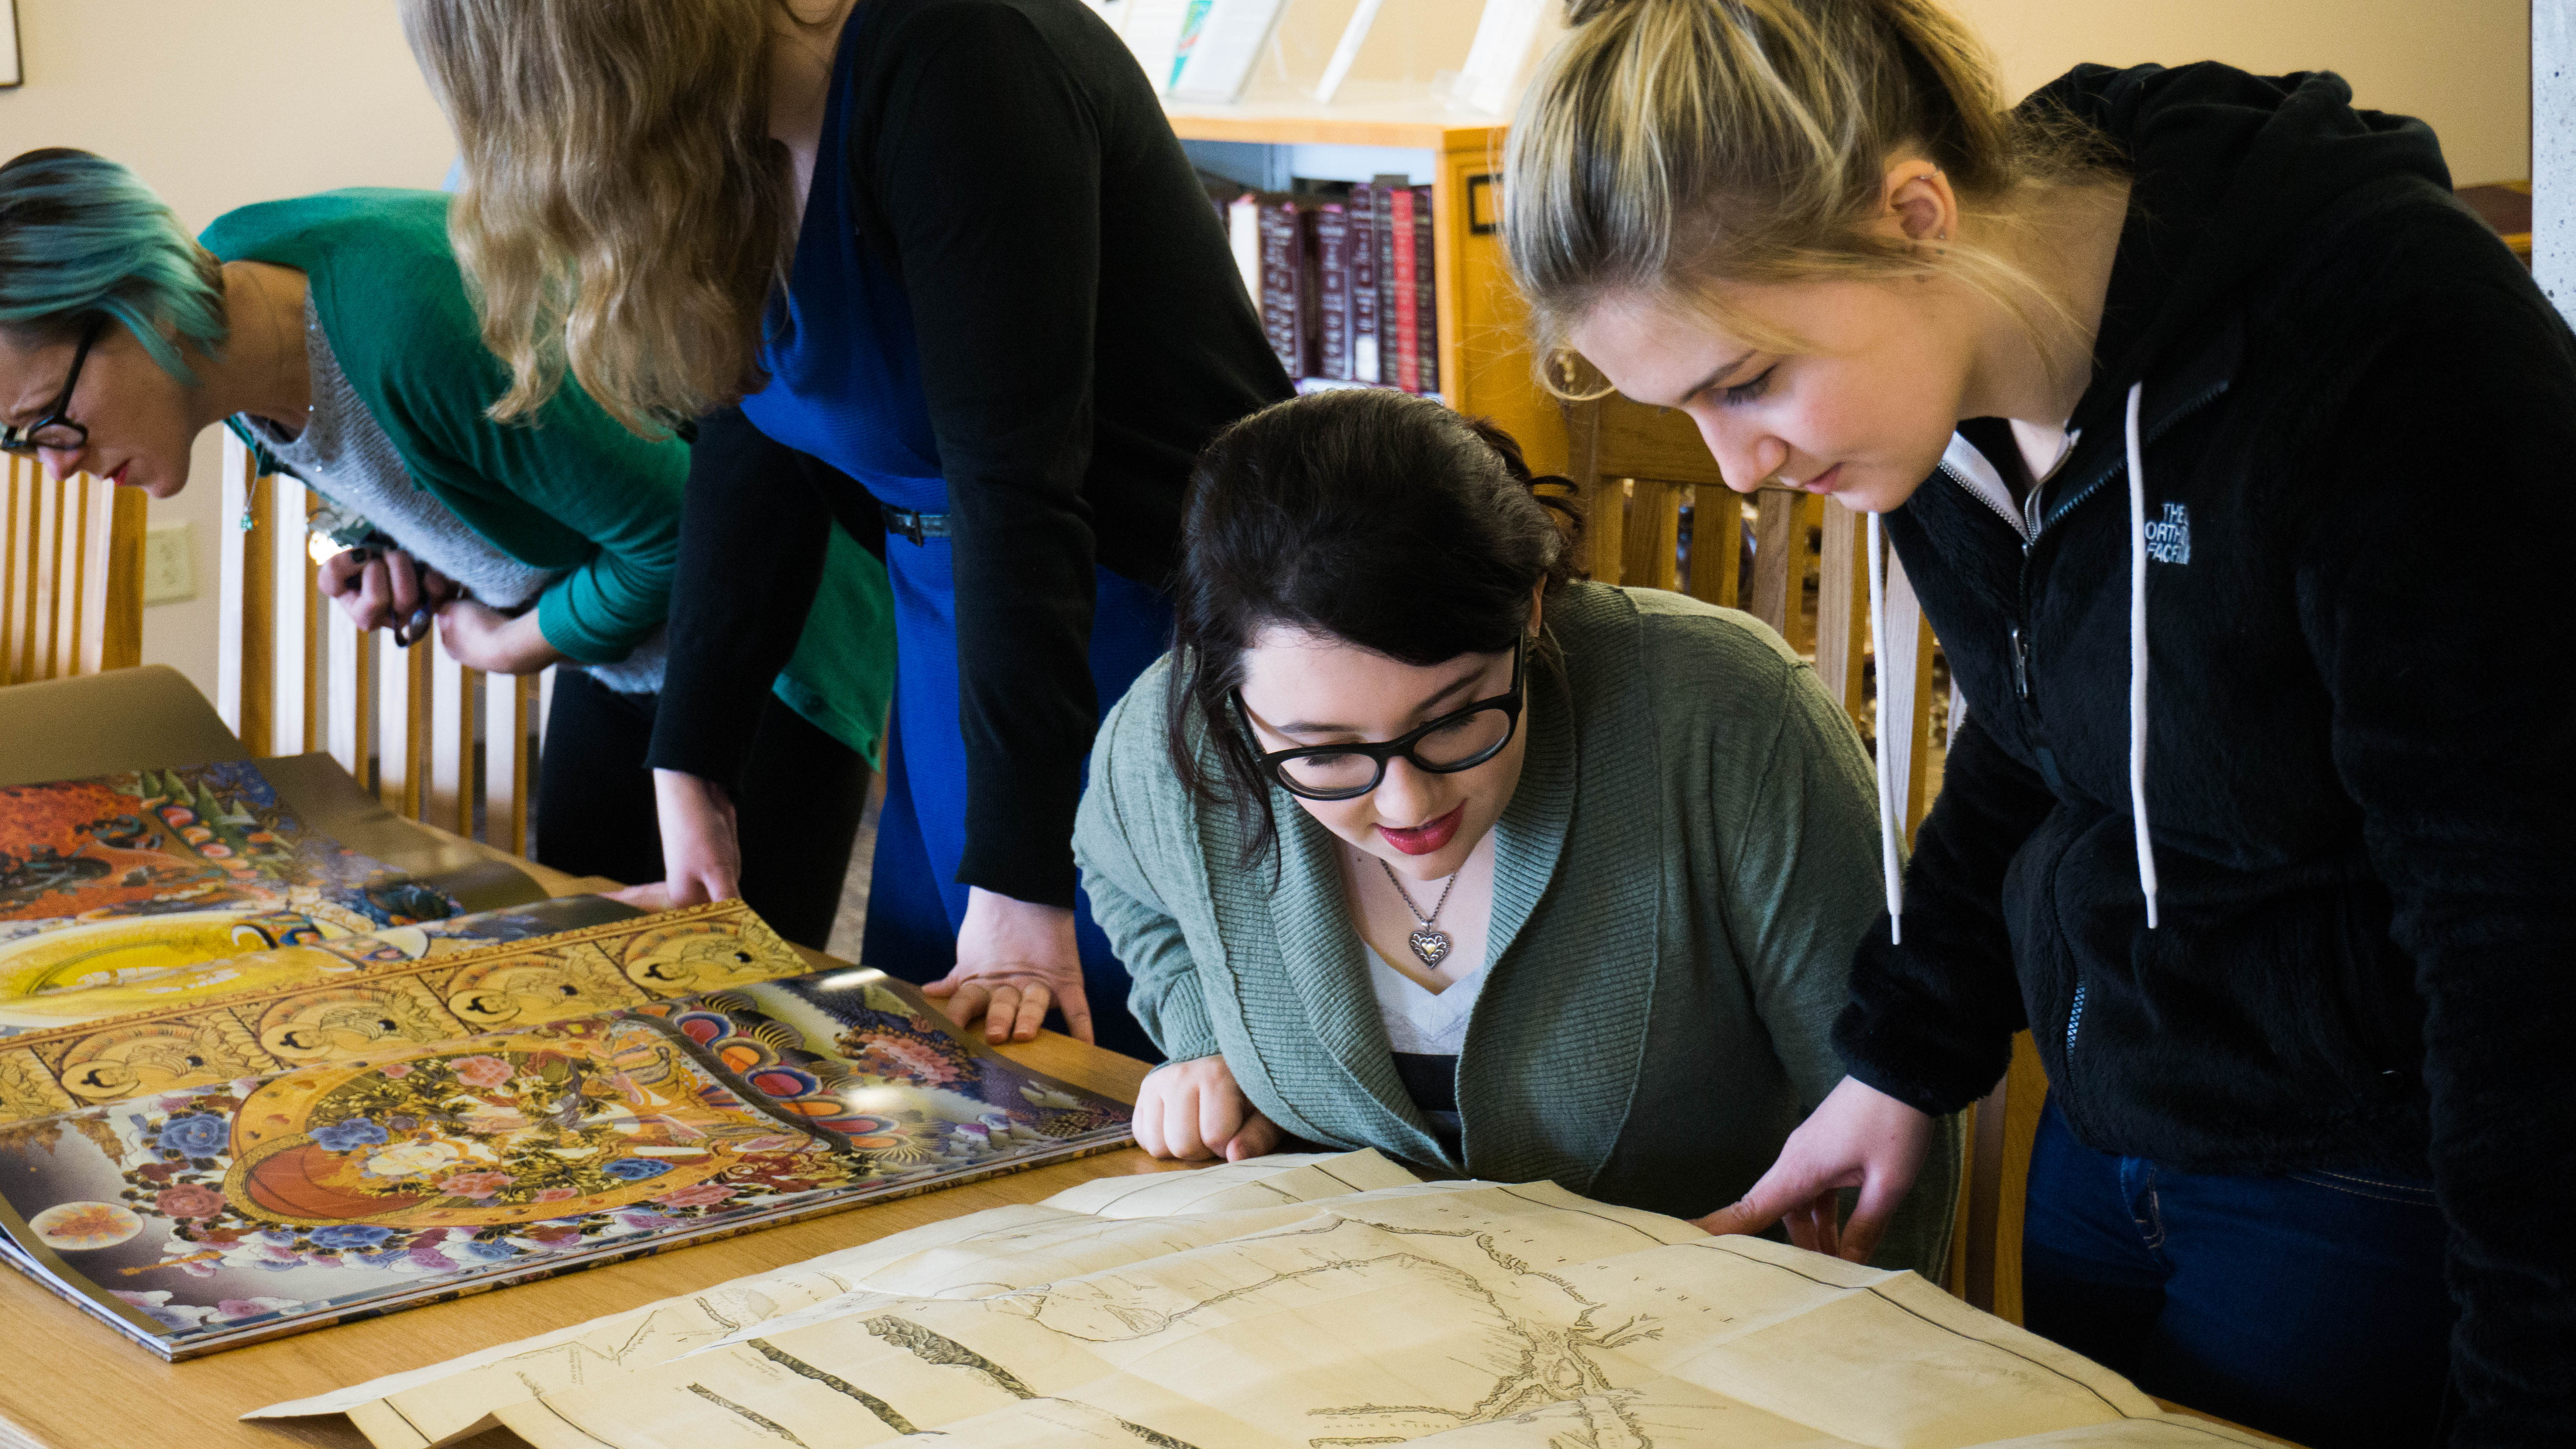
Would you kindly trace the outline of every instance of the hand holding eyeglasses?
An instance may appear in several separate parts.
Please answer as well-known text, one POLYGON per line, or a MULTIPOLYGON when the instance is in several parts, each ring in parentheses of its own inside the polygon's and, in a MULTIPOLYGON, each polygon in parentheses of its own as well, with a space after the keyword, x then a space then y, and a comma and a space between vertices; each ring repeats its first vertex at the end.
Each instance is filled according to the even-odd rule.
POLYGON ((362 547, 345 550, 322 562, 318 585, 361 630, 392 629, 396 645, 406 647, 429 634, 436 610, 464 594, 461 586, 400 550, 362 547))

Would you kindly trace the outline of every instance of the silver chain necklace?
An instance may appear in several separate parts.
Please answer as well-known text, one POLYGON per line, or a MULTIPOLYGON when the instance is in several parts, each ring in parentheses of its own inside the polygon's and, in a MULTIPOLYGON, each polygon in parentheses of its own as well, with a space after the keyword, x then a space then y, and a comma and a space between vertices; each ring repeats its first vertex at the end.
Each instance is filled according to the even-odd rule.
POLYGON ((1408 935, 1409 947, 1426 968, 1436 969, 1452 948, 1451 936, 1435 928, 1434 923, 1464 869, 1453 873, 1431 912, 1427 916, 1417 907, 1388 864, 1381 858, 1378 863, 1409 912, 1417 919, 1418 927, 1408 935))

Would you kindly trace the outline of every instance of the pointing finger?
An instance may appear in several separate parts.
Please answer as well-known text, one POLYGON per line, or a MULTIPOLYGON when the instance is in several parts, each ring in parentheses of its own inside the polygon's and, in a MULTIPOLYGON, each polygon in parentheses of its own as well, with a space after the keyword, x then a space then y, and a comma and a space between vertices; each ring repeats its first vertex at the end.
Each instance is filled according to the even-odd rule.
POLYGON ((1740 1201, 1699 1220, 1699 1225, 1713 1234, 1757 1234, 1777 1222, 1803 1198, 1784 1177, 1780 1166, 1776 1165, 1740 1201))
POLYGON ((1873 1174, 1864 1180, 1851 1217, 1844 1229, 1840 1255, 1854 1262, 1866 1263, 1873 1257, 1897 1208, 1901 1205, 1910 1183, 1898 1184, 1890 1174, 1873 1174))

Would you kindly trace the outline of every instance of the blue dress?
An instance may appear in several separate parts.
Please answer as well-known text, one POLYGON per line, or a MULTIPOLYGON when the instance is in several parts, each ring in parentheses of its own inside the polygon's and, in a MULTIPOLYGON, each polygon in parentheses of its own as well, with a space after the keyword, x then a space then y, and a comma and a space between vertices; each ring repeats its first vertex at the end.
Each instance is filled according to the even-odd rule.
MULTIPOLYGON (((838 467, 886 506, 919 513, 947 513, 948 491, 922 385, 910 302, 901 277, 861 241, 846 146, 856 44, 866 28, 853 22, 843 35, 787 296, 774 312, 759 358, 771 381, 742 402, 742 411, 763 434, 838 467)), ((861 961, 916 983, 937 980, 952 968, 969 889, 954 879, 966 849, 967 771, 961 727, 955 588, 949 539, 888 536, 886 559, 894 600, 897 672, 886 760, 886 792, 877 841, 861 961)), ((1173 619, 1168 601, 1155 590, 1100 568, 1089 658, 1098 700, 1105 710, 1168 645, 1173 619)), ((1076 898, 1076 934, 1099 1044, 1152 1061, 1162 1057, 1124 1007, 1128 980, 1083 898, 1076 898)))

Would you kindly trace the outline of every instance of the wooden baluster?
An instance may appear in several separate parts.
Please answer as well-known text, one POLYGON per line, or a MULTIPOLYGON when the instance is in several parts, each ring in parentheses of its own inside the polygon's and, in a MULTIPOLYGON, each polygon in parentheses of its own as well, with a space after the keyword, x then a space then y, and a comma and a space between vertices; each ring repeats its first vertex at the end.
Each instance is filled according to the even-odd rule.
POLYGON ((0 461, 6 472, 5 514, 0 514, 0 564, 0 685, 21 682, 19 634, 26 615, 22 602, 25 591, 28 551, 23 541, 27 531, 22 521, 35 484, 29 460, 12 453, 0 461))
POLYGON ((317 598, 315 605, 324 622, 327 657, 326 747, 343 769, 364 784, 369 753, 368 709, 373 697, 371 670, 373 634, 361 632, 344 610, 317 598))
POLYGON ((1763 489, 1756 496, 1754 576, 1749 611, 1787 639, 1803 553, 1800 537, 1800 494, 1774 489, 1763 489))
POLYGON ((1624 559, 1628 480, 1617 478, 1602 479, 1583 497, 1589 573, 1594 581, 1614 585, 1625 582, 1624 559))
POLYGON ((1828 691, 1834 694, 1865 736, 1870 731, 1865 665, 1868 648, 1868 596, 1865 535, 1859 515, 1838 505, 1826 508, 1823 515, 1815 669, 1828 691))
POLYGON ((274 667, 274 562, 267 494, 249 449, 229 430, 223 431, 222 516, 217 526, 220 576, 217 711, 253 757, 270 755, 274 667))
POLYGON ((1622 583, 1668 590, 1678 587, 1679 513, 1681 485, 1638 478, 1631 482, 1630 513, 1623 546, 1622 583))
POLYGON ((1724 607, 1738 606, 1741 560, 1741 498, 1722 485, 1700 484, 1690 491, 1693 520, 1688 591, 1694 598, 1724 607))
POLYGON ((1569 445, 1567 475, 1575 488, 1575 501, 1584 519, 1583 540, 1576 566, 1595 581, 1616 584, 1622 528, 1618 518, 1603 519, 1620 506, 1599 472, 1599 458, 1603 403, 1597 400, 1559 403, 1566 423, 1569 445))
POLYGON ((271 698, 269 755, 299 755, 314 747, 309 729, 315 642, 309 620, 315 589, 308 577, 311 565, 307 539, 308 491, 300 481, 282 474, 268 479, 266 517, 272 591, 270 622, 271 698))
POLYGON ((31 599, 26 658, 20 673, 23 679, 40 680, 56 678, 60 672, 56 644, 62 610, 65 507, 65 485, 47 482, 38 488, 33 555, 35 588, 31 599))
POLYGON ((484 676, 483 746, 485 842, 513 854, 524 854, 527 843, 527 820, 532 763, 529 739, 539 688, 537 676, 484 676))
POLYGON ((316 544, 326 553, 335 547, 326 539, 318 539, 310 532, 310 519, 326 506, 320 493, 308 489, 303 507, 297 513, 294 530, 301 544, 299 574, 302 584, 305 721, 305 750, 322 751, 329 749, 329 635, 326 616, 336 612, 320 592, 320 558, 316 552, 316 544))
POLYGON ((106 514, 107 528, 103 558, 102 609, 98 634, 98 671, 134 667, 141 664, 143 570, 148 517, 148 497, 138 489, 111 486, 106 514))
POLYGON ((460 808, 467 812, 465 825, 470 828, 470 804, 465 776, 465 755, 471 744, 472 673, 446 653, 433 632, 412 647, 417 651, 428 651, 430 679, 427 786, 418 818, 445 829, 457 829, 460 808))
POLYGON ((422 759, 427 732, 429 686, 427 641, 402 649, 393 645, 389 634, 379 633, 376 659, 379 797, 388 809, 408 818, 421 819, 422 759))
POLYGON ((86 627, 97 618, 97 610, 87 608, 91 581, 103 572, 90 568, 93 540, 104 546, 104 527, 93 528, 93 493, 103 496, 109 485, 94 482, 87 474, 78 474, 60 484, 60 545, 57 556, 58 599, 54 633, 49 650, 54 678, 70 677, 83 672, 86 627))

